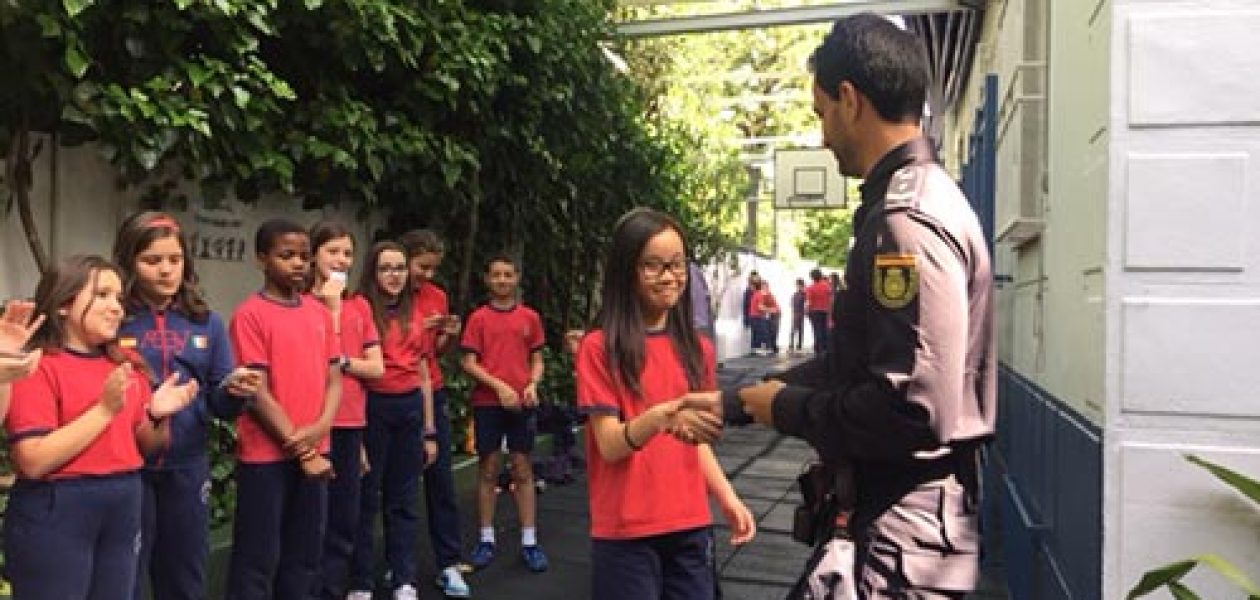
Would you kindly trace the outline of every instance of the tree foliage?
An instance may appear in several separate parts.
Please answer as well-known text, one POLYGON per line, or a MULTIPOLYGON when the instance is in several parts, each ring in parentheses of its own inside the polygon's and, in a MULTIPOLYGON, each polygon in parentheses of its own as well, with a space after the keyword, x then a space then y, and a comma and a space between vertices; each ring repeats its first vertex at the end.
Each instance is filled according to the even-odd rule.
POLYGON ((474 298, 473 276, 488 253, 505 249, 522 256, 554 326, 581 321, 592 310, 581 292, 597 275, 596 252, 616 216, 635 205, 655 206, 676 214, 688 224, 703 253, 715 253, 728 243, 706 207, 734 186, 692 169, 698 140, 683 128, 649 115, 645 91, 613 68, 599 45, 613 38, 610 0, 303 0, 183 0, 96 2, 92 0, 7 0, 0 3, 0 137, 15 199, 28 206, 29 168, 39 147, 33 134, 56 133, 55 144, 95 143, 129 184, 151 186, 146 197, 163 200, 162 179, 194 179, 210 202, 230 194, 247 201, 272 193, 299 195, 311 206, 348 201, 389 210, 394 230, 425 224, 447 234, 452 246, 447 274, 457 306, 466 307, 474 298))
MULTIPOLYGON (((750 250, 773 253, 794 242, 791 228, 777 227, 776 222, 791 223, 797 218, 776 218, 770 199, 773 158, 776 149, 819 146, 818 123, 812 109, 811 76, 807 68, 808 57, 822 40, 828 24, 698 34, 637 40, 627 45, 627 58, 634 76, 653 92, 652 110, 686 124, 706 142, 706 161, 699 169, 739 168, 742 164, 761 180, 759 189, 744 188, 739 203, 724 214, 727 235, 738 236, 750 250), (743 232, 744 201, 751 195, 759 200, 754 231, 743 232)), ((816 239, 818 235, 845 235, 833 226, 837 216, 830 211, 814 211, 801 220, 809 226, 797 247, 805 258, 835 265, 842 263, 827 252, 829 245, 848 238, 816 239)), ((677 4, 625 10, 636 18, 685 17, 717 10, 704 4, 677 4)), ((774 2, 745 0, 724 5, 722 11, 770 7, 774 2)))

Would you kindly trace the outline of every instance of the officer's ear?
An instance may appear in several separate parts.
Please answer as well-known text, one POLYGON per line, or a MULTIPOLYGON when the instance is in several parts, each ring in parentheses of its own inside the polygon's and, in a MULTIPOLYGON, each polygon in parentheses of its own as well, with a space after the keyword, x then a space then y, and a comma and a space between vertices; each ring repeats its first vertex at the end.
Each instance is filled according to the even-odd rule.
POLYGON ((850 123, 856 121, 862 112, 864 97, 850 81, 844 80, 838 86, 838 90, 837 100, 840 106, 840 113, 844 121, 850 123))

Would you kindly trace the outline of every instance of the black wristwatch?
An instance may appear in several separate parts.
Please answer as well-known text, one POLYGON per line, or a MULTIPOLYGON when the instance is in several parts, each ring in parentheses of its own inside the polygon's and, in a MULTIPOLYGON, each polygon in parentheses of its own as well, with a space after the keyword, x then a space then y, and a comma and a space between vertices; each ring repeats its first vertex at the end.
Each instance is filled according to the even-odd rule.
POLYGON ((339 369, 343 374, 348 372, 350 367, 351 361, 349 357, 343 354, 338 357, 337 361, 337 365, 339 369))

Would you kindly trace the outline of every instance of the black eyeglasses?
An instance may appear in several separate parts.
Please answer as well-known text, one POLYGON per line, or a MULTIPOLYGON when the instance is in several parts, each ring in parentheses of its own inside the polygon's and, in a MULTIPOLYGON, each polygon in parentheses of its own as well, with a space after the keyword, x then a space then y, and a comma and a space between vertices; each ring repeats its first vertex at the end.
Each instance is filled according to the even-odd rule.
POLYGON ((685 278, 687 275, 687 263, 685 259, 677 259, 669 261, 665 261, 658 259, 650 258, 640 262, 639 267, 643 275, 659 279, 664 275, 667 269, 678 278, 685 278))
POLYGON ((383 265, 377 267, 377 273, 389 275, 404 274, 408 273, 408 268, 405 266, 397 266, 383 265))

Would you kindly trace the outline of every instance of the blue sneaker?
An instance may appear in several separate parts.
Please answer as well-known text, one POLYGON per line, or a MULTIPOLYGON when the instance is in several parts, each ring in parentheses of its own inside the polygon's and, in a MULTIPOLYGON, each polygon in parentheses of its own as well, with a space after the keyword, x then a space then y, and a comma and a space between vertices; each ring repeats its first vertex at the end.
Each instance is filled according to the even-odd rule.
POLYGON ((435 583, 445 596, 449 598, 469 598, 471 595, 470 588, 463 579, 458 569, 454 567, 448 567, 438 574, 435 583))
POLYGON ((482 541, 477 544, 470 555, 470 562, 473 567, 477 569, 481 569, 486 567, 493 560, 495 552, 495 543, 482 541))
POLYGON ((546 556, 538 545, 522 546, 521 552, 522 558, 529 569, 534 572, 545 572, 548 568, 548 560, 546 556))

